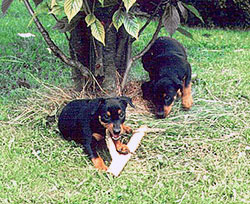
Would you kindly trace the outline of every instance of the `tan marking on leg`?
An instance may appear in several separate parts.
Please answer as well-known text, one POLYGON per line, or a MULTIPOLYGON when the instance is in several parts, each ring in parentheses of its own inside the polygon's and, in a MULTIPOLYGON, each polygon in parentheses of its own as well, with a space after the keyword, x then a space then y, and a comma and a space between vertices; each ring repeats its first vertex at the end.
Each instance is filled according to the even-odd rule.
POLYGON ((183 84, 182 97, 182 102, 183 108, 188 109, 190 109, 193 103, 193 101, 191 89, 191 83, 187 86, 189 87, 185 87, 184 85, 185 81, 183 84))
POLYGON ((92 136, 98 141, 102 140, 104 138, 101 134, 97 133, 93 133, 92 136))
POLYGON ((100 170, 108 171, 107 170, 108 168, 105 164, 102 158, 100 156, 96 158, 93 158, 91 159, 95 167, 96 168, 100 170))
POLYGON ((117 152, 118 152, 122 154, 128 154, 130 152, 128 146, 124 144, 119 140, 113 140, 116 147, 117 152))

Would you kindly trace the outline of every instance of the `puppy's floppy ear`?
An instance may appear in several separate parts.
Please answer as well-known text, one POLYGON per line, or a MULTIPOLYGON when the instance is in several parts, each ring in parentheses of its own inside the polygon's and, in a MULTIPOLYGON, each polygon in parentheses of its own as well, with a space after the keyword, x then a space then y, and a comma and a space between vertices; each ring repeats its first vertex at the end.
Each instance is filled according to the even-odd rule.
POLYGON ((141 87, 143 95, 143 99, 150 100, 152 96, 153 90, 153 86, 154 88, 153 84, 155 83, 154 80, 153 81, 145 82, 141 85, 141 87))
POLYGON ((134 104, 132 103, 132 99, 130 97, 122 96, 118 98, 120 99, 119 100, 125 105, 126 108, 128 103, 131 107, 135 108, 134 104))
POLYGON ((171 78, 175 84, 176 88, 181 89, 183 84, 183 82, 176 77, 171 77, 171 78))
POLYGON ((94 115, 98 110, 101 104, 103 104, 105 101, 105 99, 101 98, 96 98, 98 99, 94 99, 89 102, 90 103, 91 115, 94 115))

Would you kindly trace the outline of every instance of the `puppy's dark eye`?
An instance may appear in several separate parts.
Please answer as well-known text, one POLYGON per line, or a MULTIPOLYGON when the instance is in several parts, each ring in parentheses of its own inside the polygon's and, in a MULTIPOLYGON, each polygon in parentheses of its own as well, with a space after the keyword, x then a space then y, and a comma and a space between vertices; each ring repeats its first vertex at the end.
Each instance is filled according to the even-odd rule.
POLYGON ((109 120, 110 118, 110 116, 106 114, 103 116, 104 121, 105 120, 109 120))
POLYGON ((169 96, 165 96, 165 98, 163 98, 167 101, 168 101, 172 98, 169 96))
POLYGON ((119 115, 120 118, 123 118, 125 116, 124 112, 121 112, 119 115))

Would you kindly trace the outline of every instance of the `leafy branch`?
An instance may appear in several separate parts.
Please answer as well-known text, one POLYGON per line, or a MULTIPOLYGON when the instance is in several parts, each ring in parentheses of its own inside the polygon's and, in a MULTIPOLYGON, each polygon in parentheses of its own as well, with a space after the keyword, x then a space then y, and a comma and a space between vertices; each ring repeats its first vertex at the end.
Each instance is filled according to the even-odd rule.
MULTIPOLYGON (((125 71, 123 79, 121 86, 121 89, 124 90, 124 86, 125 87, 129 72, 130 72, 133 62, 137 60, 143 56, 150 48, 157 38, 158 35, 162 26, 162 16, 159 21, 158 25, 153 36, 151 40, 143 50, 139 53, 133 57, 128 60, 127 63, 126 71, 125 71)), ((128 52, 131 52, 131 49, 129 49, 128 52)), ((131 56, 131 54, 128 54, 128 56, 131 56)))
POLYGON ((53 42, 48 33, 43 26, 35 14, 28 0, 23 0, 24 3, 28 11, 32 17, 39 31, 42 35, 45 41, 49 47, 56 57, 60 58, 64 63, 72 67, 77 69, 81 72, 82 76, 87 77, 89 76, 89 70, 85 67, 78 61, 72 59, 66 56, 54 42, 53 42))

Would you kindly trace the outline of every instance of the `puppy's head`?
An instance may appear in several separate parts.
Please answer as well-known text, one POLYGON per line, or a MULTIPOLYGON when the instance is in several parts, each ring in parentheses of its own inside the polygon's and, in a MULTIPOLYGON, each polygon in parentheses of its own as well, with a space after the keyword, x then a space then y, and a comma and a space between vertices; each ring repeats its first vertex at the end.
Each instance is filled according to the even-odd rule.
POLYGON ((168 115, 171 110, 172 105, 175 98, 177 94, 177 92, 181 87, 180 85, 176 85, 173 81, 167 78, 162 78, 162 79, 158 81, 154 84, 153 91, 153 96, 152 101, 156 108, 156 117, 159 118, 164 118, 168 115))
POLYGON ((96 112, 98 115, 99 121, 101 125, 107 129, 110 133, 112 137, 112 139, 116 140, 120 139, 121 134, 124 132, 123 128, 123 124, 125 120, 127 104, 128 104, 132 107, 134 107, 131 98, 122 96, 123 97, 110 98, 104 99, 100 99, 98 110, 96 112))

